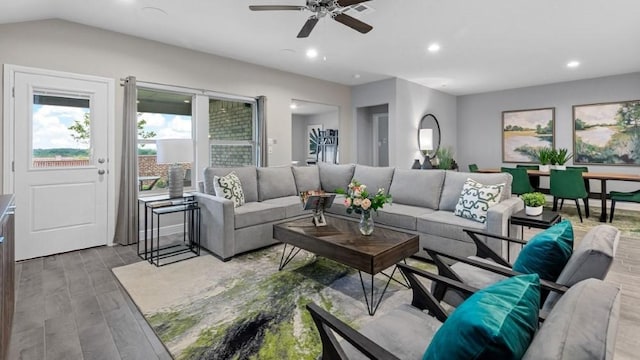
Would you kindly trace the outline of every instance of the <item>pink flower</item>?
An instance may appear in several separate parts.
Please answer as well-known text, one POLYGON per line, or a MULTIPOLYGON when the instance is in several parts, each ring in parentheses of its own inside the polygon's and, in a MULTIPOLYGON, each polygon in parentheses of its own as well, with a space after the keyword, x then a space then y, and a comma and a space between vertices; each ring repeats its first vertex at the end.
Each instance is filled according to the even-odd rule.
POLYGON ((351 205, 351 198, 345 198, 343 204, 344 202, 344 206, 346 207, 350 207, 351 205))
POLYGON ((366 210, 370 208, 371 204, 371 200, 367 198, 363 200, 362 201, 362 205, 363 210, 366 210))
POLYGON ((362 199, 360 198, 355 198, 353 201, 353 205, 357 206, 361 206, 362 202, 362 199))

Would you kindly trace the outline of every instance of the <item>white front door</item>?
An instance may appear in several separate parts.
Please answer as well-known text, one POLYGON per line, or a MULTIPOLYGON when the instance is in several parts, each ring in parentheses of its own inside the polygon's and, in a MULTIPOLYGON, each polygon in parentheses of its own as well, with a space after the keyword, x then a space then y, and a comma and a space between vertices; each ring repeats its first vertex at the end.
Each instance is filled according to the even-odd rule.
POLYGON ((19 68, 11 72, 13 91, 13 185, 16 201, 16 259, 25 259, 101 245, 108 244, 109 183, 110 179, 108 154, 109 140, 109 119, 113 120, 112 110, 113 80, 70 74, 39 71, 19 68))

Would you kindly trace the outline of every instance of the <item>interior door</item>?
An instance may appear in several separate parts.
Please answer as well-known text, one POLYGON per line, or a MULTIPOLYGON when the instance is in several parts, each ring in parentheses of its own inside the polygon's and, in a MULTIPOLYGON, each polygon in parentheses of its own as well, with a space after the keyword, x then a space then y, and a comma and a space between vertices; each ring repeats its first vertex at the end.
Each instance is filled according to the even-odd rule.
POLYGON ((16 259, 25 259, 107 244, 108 238, 108 141, 109 93, 113 85, 108 82, 75 76, 71 77, 16 71, 13 73, 14 99, 14 136, 13 140, 14 166, 14 188, 16 204, 16 259))

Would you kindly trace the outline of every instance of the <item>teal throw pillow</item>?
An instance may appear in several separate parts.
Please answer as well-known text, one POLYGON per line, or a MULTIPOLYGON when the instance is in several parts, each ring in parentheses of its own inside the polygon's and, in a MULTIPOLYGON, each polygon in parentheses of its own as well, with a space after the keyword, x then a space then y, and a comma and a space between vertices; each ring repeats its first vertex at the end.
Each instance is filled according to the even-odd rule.
POLYGON ((532 273, 536 273, 543 279, 555 282, 572 255, 574 236, 573 229, 570 221, 566 219, 534 236, 524 247, 517 258, 513 266, 513 270, 519 272, 528 274, 532 273))
POLYGON ((423 360, 445 359, 449 360, 492 359, 521 359, 532 340, 538 325, 538 316, 540 301, 540 289, 539 276, 535 273, 508 278, 483 289, 474 294, 465 301, 452 313, 435 334, 423 357, 423 360))

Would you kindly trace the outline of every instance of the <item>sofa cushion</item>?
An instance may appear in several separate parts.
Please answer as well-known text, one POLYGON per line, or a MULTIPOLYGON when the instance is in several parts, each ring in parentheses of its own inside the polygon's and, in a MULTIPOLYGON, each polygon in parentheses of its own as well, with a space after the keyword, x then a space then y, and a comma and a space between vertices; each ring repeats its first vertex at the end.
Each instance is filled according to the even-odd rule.
POLYGON ((298 194, 301 192, 311 190, 317 190, 321 188, 319 170, 318 166, 297 166, 292 168, 298 194))
POLYGON ((263 203, 285 208, 285 218, 289 218, 305 214, 310 214, 313 212, 310 210, 303 210, 302 203, 299 196, 286 196, 288 197, 283 197, 266 200, 263 203))
POLYGON ((394 168, 390 167, 375 167, 360 165, 356 165, 353 178, 362 184, 366 185, 369 192, 374 194, 381 188, 384 190, 385 194, 389 192, 390 185, 394 174, 394 168))
POLYGON ((417 216, 417 231, 423 233, 445 238, 472 243, 472 242, 468 235, 461 229, 468 228, 479 230, 486 230, 486 224, 484 224, 456 216, 452 212, 446 211, 435 211, 435 212, 423 215, 417 216))
POLYGON ((540 288, 539 277, 533 273, 509 278, 478 291, 461 304, 447 319, 433 337, 431 342, 424 355, 423 359, 446 359, 450 360, 465 359, 520 359, 526 351, 538 327, 538 315, 540 296, 540 288))
POLYGON ((550 313, 530 344, 529 348, 522 359, 526 360, 541 359, 614 359, 615 337, 618 325, 620 301, 620 290, 618 286, 595 279, 587 279, 573 286, 563 295, 550 313))
POLYGON ((573 242, 574 238, 573 229, 570 221, 566 219, 537 234, 524 246, 513 265, 513 270, 522 273, 536 273, 543 279, 555 282, 570 258, 573 250, 573 242))
POLYGON ((247 202, 244 206, 236 208, 234 217, 235 221, 235 229, 238 229, 274 221, 285 219, 285 207, 261 202, 247 202))
MULTIPOLYGON (((571 286, 585 279, 592 278, 601 279, 605 278, 612 264, 617 248, 620 236, 620 231, 615 227, 608 225, 598 225, 589 230, 573 252, 569 260, 556 280, 557 283, 567 286, 571 286)), ((549 311, 555 304, 560 297, 556 292, 551 292, 544 303, 543 309, 549 311)))
POLYGON ((216 196, 225 198, 233 201, 235 208, 242 206, 245 202, 245 198, 241 182, 235 173, 233 171, 225 176, 214 176, 213 182, 216 196))
POLYGON ((464 184, 457 204, 455 208, 454 214, 461 217, 484 223, 487 221, 487 212, 490 207, 500 202, 501 195, 504 189, 504 184, 486 185, 480 183, 472 179, 467 179, 464 184))
MULTIPOLYGON (((367 337, 393 354, 400 359, 419 359, 422 355, 430 342, 432 337, 443 324, 432 316, 408 304, 402 304, 389 312, 381 316, 376 316, 374 320, 363 325, 359 332, 367 337)), ((346 341, 340 342, 346 354, 348 359, 369 359, 365 356, 346 341)))
POLYGON ((395 204, 401 204, 418 206, 433 209, 438 209, 445 176, 445 171, 441 170, 428 170, 430 171, 419 170, 395 169, 389 191, 395 204))
POLYGON ((258 187, 258 201, 262 201, 275 198, 297 195, 297 192, 294 177, 290 166, 283 167, 273 167, 257 168, 258 187))
POLYGON ((433 213, 436 210, 433 210, 421 207, 393 203, 387 205, 375 212, 373 218, 375 223, 392 226, 403 229, 415 231, 417 222, 417 216, 433 213))
POLYGON ((469 178, 486 185, 505 184, 501 197, 501 201, 511 197, 511 191, 512 175, 505 173, 495 173, 491 174, 459 172, 453 171, 446 171, 443 189, 440 199, 439 208, 441 210, 454 211, 459 199, 463 187, 466 180, 469 178))
POLYGON ((234 171, 242 184, 246 202, 253 202, 258 201, 257 178, 256 166, 248 166, 246 167, 220 168, 207 167, 204 171, 204 185, 205 193, 212 195, 215 195, 215 191, 213 183, 213 176, 224 176, 234 171))
POLYGON ((346 193, 348 185, 352 180, 355 167, 353 164, 339 165, 331 164, 320 162, 318 165, 319 169, 321 188, 327 192, 334 192, 338 189, 343 189, 346 193))

